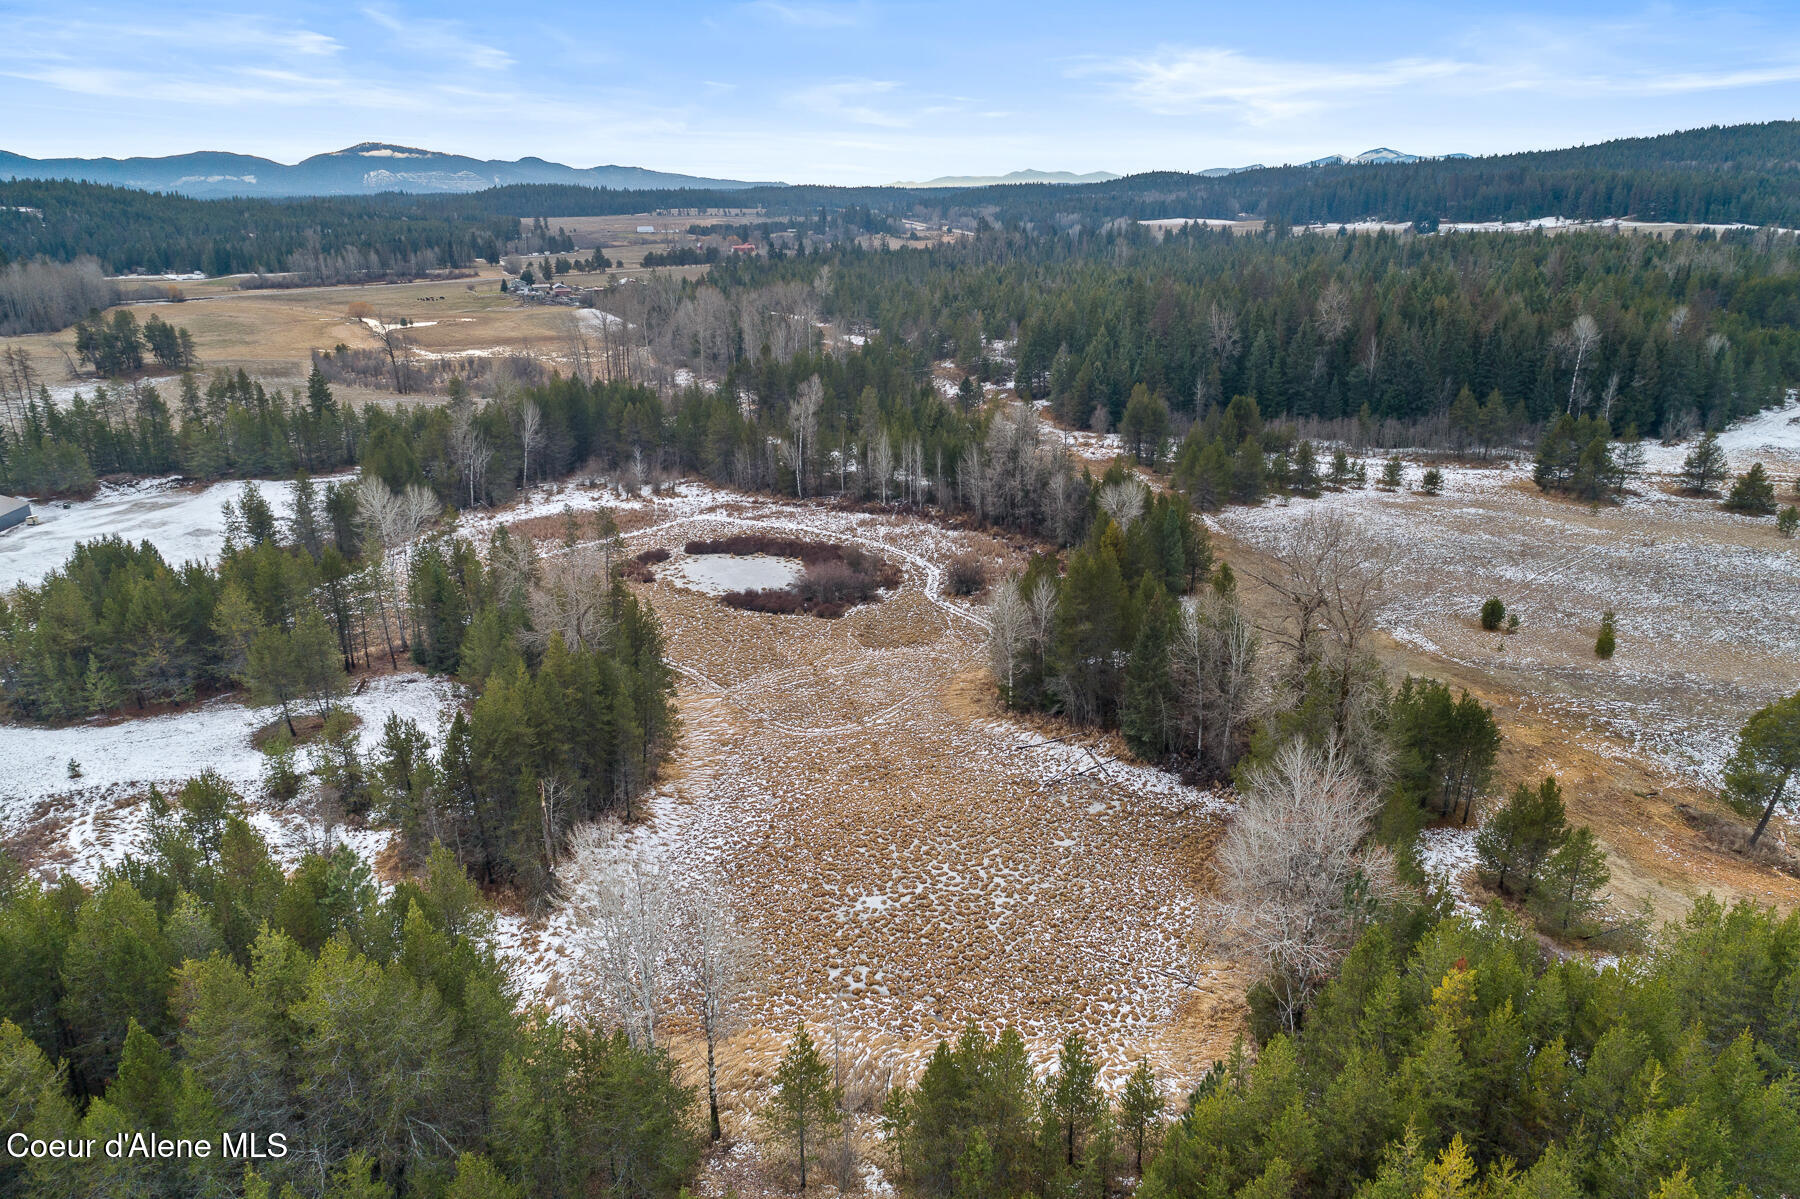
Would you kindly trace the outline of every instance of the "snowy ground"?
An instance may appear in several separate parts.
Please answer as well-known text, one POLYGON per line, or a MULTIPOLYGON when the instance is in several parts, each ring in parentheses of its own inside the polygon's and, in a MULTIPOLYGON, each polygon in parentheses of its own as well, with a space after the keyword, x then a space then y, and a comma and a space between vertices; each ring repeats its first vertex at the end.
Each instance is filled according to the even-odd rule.
MULTIPOLYGON (((141 801, 151 783, 167 788, 211 768, 251 800, 258 824, 278 855, 291 862, 330 831, 307 813, 271 811, 257 800, 264 756, 252 743, 252 734, 275 718, 275 709, 250 709, 233 700, 221 699, 175 714, 102 724, 88 723, 64 728, 0 725, 6 752, 0 756, 0 838, 34 844, 31 866, 70 872, 87 881, 142 844, 148 813, 141 801), (78 761, 83 777, 72 781, 67 773, 70 759, 78 761)), ((454 683, 416 673, 376 677, 359 693, 345 697, 342 705, 361 719, 359 734, 364 752, 374 748, 389 713, 413 719, 435 740, 459 690, 454 683)), ((387 840, 386 834, 345 833, 370 858, 387 840)))
MULTIPOLYGON (((90 501, 33 503, 32 509, 39 522, 36 526, 20 525, 0 534, 0 591, 22 583, 36 583, 65 564, 76 543, 116 535, 135 541, 149 540, 173 567, 189 560, 210 560, 219 552, 225 536, 224 505, 241 495, 243 481, 222 482, 202 487, 180 486, 176 479, 157 479, 124 486, 104 485, 90 501)), ((292 482, 267 480, 254 482, 279 517, 291 511, 292 482)), ((316 480, 321 489, 332 480, 316 480)))
POLYGON ((1418 854, 1421 865, 1427 874, 1443 882, 1455 897, 1456 910, 1463 915, 1477 915, 1480 909, 1468 898, 1470 878, 1477 862, 1474 845, 1477 829, 1474 825, 1467 827, 1437 827, 1422 831, 1418 839, 1418 854))
MULTIPOLYGON (((1715 785, 1736 732, 1749 712, 1794 689, 1800 653, 1800 627, 1792 600, 1800 583, 1800 542, 1779 538, 1772 520, 1723 512, 1717 500, 1678 495, 1672 477, 1691 446, 1647 446, 1647 473, 1622 505, 1595 508, 1542 496, 1530 482, 1529 463, 1443 468, 1443 495, 1418 494, 1419 466, 1409 466, 1407 490, 1392 494, 1372 488, 1253 508, 1230 508, 1209 519, 1215 528, 1260 548, 1317 506, 1342 508, 1402 555, 1381 616, 1385 629, 1406 646, 1480 669, 1530 698, 1523 701, 1598 732, 1682 778, 1715 785), (1515 635, 1483 634, 1474 618, 1489 595, 1500 596, 1522 622, 1515 635), (1619 650, 1609 662, 1591 653, 1602 613, 1617 612, 1619 650)), ((1720 439, 1735 472, 1763 460, 1788 498, 1800 468, 1800 404, 1791 403, 1731 427, 1720 439)))

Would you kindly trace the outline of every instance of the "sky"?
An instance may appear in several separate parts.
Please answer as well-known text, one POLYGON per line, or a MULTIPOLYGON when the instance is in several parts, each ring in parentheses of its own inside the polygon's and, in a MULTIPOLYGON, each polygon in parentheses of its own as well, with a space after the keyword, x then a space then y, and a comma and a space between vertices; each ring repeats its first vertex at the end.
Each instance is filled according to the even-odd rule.
POLYGON ((795 0, 477 3, 408 0, 168 5, 0 1, 0 148, 36 157, 164 155, 206 149, 258 154, 285 162, 369 140, 505 160, 531 155, 580 167, 611 163, 718 177, 866 185, 1022 169, 1128 172, 1290 162, 1384 146, 1415 154, 1484 153, 1563 146, 1703 125, 1800 117, 1800 1, 1725 6, 1561 4, 1232 3, 795 0))

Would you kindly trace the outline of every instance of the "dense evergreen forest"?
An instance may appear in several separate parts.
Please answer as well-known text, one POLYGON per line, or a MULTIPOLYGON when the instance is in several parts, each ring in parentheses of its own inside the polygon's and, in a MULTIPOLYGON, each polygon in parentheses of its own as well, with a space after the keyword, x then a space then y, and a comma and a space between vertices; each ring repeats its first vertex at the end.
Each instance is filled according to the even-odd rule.
POLYGON ((998 231, 919 254, 839 248, 824 254, 721 264, 710 277, 723 291, 826 280, 815 292, 823 311, 978 368, 996 340, 1016 338, 1016 391, 1028 398, 1048 399, 1067 422, 1086 426, 1097 407, 1116 428, 1136 386, 1192 420, 1239 394, 1253 396, 1265 416, 1325 420, 1359 417, 1417 422, 1445 415, 1465 387, 1480 402, 1498 395, 1514 432, 1567 412, 1601 416, 1617 431, 1680 435, 1772 405, 1800 374, 1800 249, 1791 238, 1768 244, 1749 234, 1666 242, 1605 234, 1525 235, 1244 237, 1196 229, 1162 236, 1137 228, 1078 238, 998 231))
POLYGON ((157 795, 150 848, 89 890, 70 880, 47 888, 0 857, 0 1134, 25 1138, 0 1163, 0 1194, 23 1199, 217 1197, 352 1199, 452 1196, 461 1199, 672 1198, 688 1178, 704 1144, 692 1092, 665 1051, 523 1007, 494 952, 488 903, 445 851, 435 851, 418 875, 384 891, 350 849, 308 857, 287 873, 271 855, 241 799, 215 776, 201 774, 168 799, 157 795), (99 1146, 111 1137, 141 1133, 210 1144, 210 1156, 109 1158, 99 1146), (94 1138, 91 1156, 23 1160, 25 1143, 94 1138), (220 1136, 255 1134, 260 1161, 224 1152, 220 1136))
POLYGON ((467 265, 478 257, 492 259, 521 236, 516 218, 619 214, 663 210, 762 208, 787 219, 842 213, 850 229, 887 229, 894 218, 1025 223, 1042 228, 1100 227, 1113 219, 1260 216, 1291 224, 1379 219, 1409 221, 1635 217, 1642 220, 1800 226, 1800 121, 1702 129, 1562 150, 1379 166, 1280 167, 1215 177, 1161 171, 1088 186, 1021 184, 962 190, 872 188, 764 187, 720 192, 592 189, 566 185, 514 185, 458 196, 401 195, 281 200, 202 200, 100 185, 54 181, 0 180, 0 266, 7 260, 97 258, 111 273, 204 271, 209 274, 298 271, 329 277, 467 265))
POLYGON ((1036 1078, 1016 1032, 991 1037, 974 1027, 936 1050, 917 1085, 892 1092, 883 1111, 891 1149, 906 1182, 926 1196, 1111 1194, 1121 1174, 1143 1173, 1136 1192, 1159 1199, 1302 1196, 1372 1199, 1777 1196, 1800 1183, 1800 1110, 1790 1081, 1800 1050, 1787 1010, 1800 922, 1743 905, 1729 910, 1703 899, 1685 921, 1668 929, 1657 951, 1623 971, 1550 956, 1497 905, 1477 920, 1442 917, 1428 905, 1398 903, 1370 921, 1298 1034, 1264 1027, 1258 1053, 1242 1048, 1173 1105, 1146 1085, 1147 1067, 1110 1100, 1094 1087, 1094 1062, 1073 1039, 1046 1078, 1036 1078))
POLYGON ((415 198, 398 194, 372 197, 210 201, 104 185, 58 181, 13 180, 0 182, 0 254, 7 260, 96 258, 110 274, 204 273, 210 275, 293 272, 325 282, 347 282, 390 274, 470 266, 478 259, 497 261, 502 248, 520 237, 519 223, 496 207, 470 214, 424 210, 415 198))

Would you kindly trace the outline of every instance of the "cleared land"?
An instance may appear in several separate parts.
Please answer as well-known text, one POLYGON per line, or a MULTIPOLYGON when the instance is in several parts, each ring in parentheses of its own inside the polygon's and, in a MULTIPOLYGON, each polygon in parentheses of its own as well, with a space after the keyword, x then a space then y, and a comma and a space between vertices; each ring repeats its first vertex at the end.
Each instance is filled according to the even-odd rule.
MULTIPOLYGON (((1341 506, 1402 555, 1381 616, 1390 669, 1442 678, 1490 702, 1508 735, 1501 773, 1513 781, 1556 773, 1566 785, 1572 817, 1593 826, 1615 853, 1615 894, 1631 901, 1647 896, 1663 916, 1672 916, 1706 890, 1800 903, 1800 881, 1718 849, 1681 817, 1676 804, 1709 806, 1737 731, 1750 711, 1794 690, 1800 641, 1793 597, 1800 582, 1800 543, 1780 538, 1771 519, 1727 514, 1716 499, 1678 495, 1673 477, 1690 446, 1648 447, 1647 472, 1623 504, 1594 507, 1541 494, 1530 481, 1528 465, 1443 466, 1444 494, 1420 495, 1416 462, 1402 492, 1368 489, 1220 513, 1208 520, 1240 566, 1252 566, 1278 533, 1316 505, 1341 506), (1500 596, 1522 622, 1515 634, 1483 633, 1476 615, 1488 596, 1500 596), (1592 653, 1601 615, 1607 609, 1618 613, 1618 653, 1608 662, 1592 653)), ((1742 422, 1720 438, 1734 473, 1762 460, 1790 503, 1800 467, 1800 404, 1742 422)), ((1473 831, 1444 835, 1467 842, 1473 831)))
MULTIPOLYGON (((622 852, 677 880, 720 874, 763 953, 747 1031, 734 1044, 726 1081, 738 1092, 771 1067, 796 1016, 840 1035, 857 1070, 870 1080, 910 1075, 936 1042, 969 1021, 1021 1028, 1041 1061, 1068 1030, 1091 1037, 1116 1082, 1145 1053, 1175 1079, 1191 1078, 1224 1049, 1239 1026, 1240 983, 1187 942, 1204 880, 1200 870, 1228 805, 1223 797, 1183 786, 1169 774, 1118 761, 1115 747, 1086 734, 1058 742, 996 710, 984 676, 984 627, 978 606, 940 596, 942 564, 964 548, 1016 565, 1014 551, 979 535, 947 531, 919 521, 760 501, 684 486, 681 496, 625 522, 633 551, 751 529, 819 537, 872 549, 904 569, 901 589, 836 621, 740 612, 679 584, 680 554, 644 589, 662 620, 683 682, 679 701, 685 728, 673 775, 650 802, 647 822, 613 831, 622 852)), ((512 929, 528 991, 580 1007, 584 990, 578 935, 565 912, 512 929)), ((605 502, 590 492, 543 500, 534 509, 605 502)), ((583 860, 565 867, 564 887, 580 891, 583 860)))

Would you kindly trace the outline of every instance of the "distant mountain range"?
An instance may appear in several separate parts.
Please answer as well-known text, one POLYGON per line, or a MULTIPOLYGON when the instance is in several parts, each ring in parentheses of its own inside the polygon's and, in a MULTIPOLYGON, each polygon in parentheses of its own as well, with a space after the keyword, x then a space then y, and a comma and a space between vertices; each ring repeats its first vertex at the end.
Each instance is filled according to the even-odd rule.
MULTIPOLYGON (((1423 156, 1408 154, 1386 147, 1377 147, 1353 156, 1333 154, 1311 160, 1297 165, 1308 167, 1321 167, 1330 166, 1404 164, 1440 159, 1465 159, 1472 156, 1461 153, 1455 153, 1438 156, 1423 156)), ((1258 163, 1239 167, 1215 167, 1196 172, 1202 177, 1217 178, 1249 171, 1268 169, 1265 164, 1258 163)))
POLYGON ((210 198, 230 196, 273 197, 374 194, 379 192, 466 193, 509 184, 562 184, 619 189, 733 189, 767 184, 691 176, 616 165, 576 168, 530 156, 514 161, 484 160, 383 143, 366 142, 338 151, 316 155, 291 166, 256 156, 206 151, 159 158, 34 159, 0 150, 0 179, 68 179, 210 198))
POLYGON ((970 188, 1019 183, 1081 184, 1108 182, 1122 177, 1112 172, 1098 171, 1081 174, 1063 171, 1044 171, 1025 169, 1002 175, 970 176, 943 176, 921 182, 897 182, 887 186, 910 188, 970 188))

